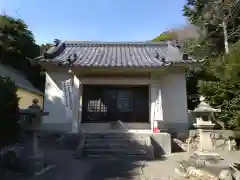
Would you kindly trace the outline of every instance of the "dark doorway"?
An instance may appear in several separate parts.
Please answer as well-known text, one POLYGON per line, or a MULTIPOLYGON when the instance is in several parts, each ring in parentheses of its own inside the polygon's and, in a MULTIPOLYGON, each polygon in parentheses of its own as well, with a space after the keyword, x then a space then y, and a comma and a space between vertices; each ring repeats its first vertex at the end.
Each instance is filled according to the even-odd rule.
POLYGON ((149 122, 149 102, 148 87, 147 85, 141 86, 118 86, 96 85, 83 85, 83 117, 82 122, 86 123, 99 122, 107 122, 120 120, 123 122, 149 122))

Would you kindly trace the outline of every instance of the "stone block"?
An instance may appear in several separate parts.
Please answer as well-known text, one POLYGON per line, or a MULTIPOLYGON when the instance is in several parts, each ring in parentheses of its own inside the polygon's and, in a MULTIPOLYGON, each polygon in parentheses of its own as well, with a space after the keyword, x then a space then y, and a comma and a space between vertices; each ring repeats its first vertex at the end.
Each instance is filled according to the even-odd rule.
POLYGON ((200 138, 199 145, 200 150, 204 151, 207 150, 213 150, 214 148, 214 144, 211 137, 211 132, 212 134, 211 130, 199 130, 200 134, 199 135, 200 138))
POLYGON ((84 146, 85 145, 86 137, 87 136, 83 135, 80 142, 75 151, 75 158, 79 159, 82 158, 84 146))
POLYGON ((189 137, 193 137, 198 136, 198 131, 196 130, 189 130, 189 137))
POLYGON ((232 174, 230 170, 222 170, 220 174, 219 175, 219 180, 233 180, 232 174))
POLYGON ((199 169, 195 167, 190 166, 189 168, 188 166, 187 172, 188 176, 190 179, 195 178, 201 180, 218 180, 218 177, 217 177, 211 173, 210 173, 207 171, 203 169, 199 169))
POLYGON ((167 130, 167 132, 171 134, 171 137, 177 138, 181 136, 182 137, 187 137, 188 135, 188 123, 185 123, 171 122, 172 123, 164 121, 163 124, 164 122, 164 126, 159 128, 162 129, 162 128, 166 130, 167 130))
POLYGON ((240 139, 240 131, 234 131, 234 136, 236 139, 240 139))
POLYGON ((196 150, 196 148, 191 148, 192 145, 195 146, 195 142, 197 142, 197 143, 200 149, 201 145, 205 146, 204 147, 203 150, 208 143, 208 147, 212 146, 211 143, 213 144, 213 147, 211 148, 207 148, 208 149, 213 149, 222 151, 229 150, 227 151, 237 150, 238 148, 238 140, 239 140, 237 136, 238 136, 239 131, 223 130, 207 130, 209 131, 209 135, 205 135, 207 136, 201 139, 204 141, 201 141, 200 143, 196 141, 195 141, 199 136, 199 130, 189 130, 189 140, 187 141, 190 145, 190 150, 196 150), (212 142, 210 142, 210 139, 211 139, 212 142), (210 135, 210 138, 209 137, 210 135))
POLYGON ((155 158, 158 158, 162 156, 162 155, 166 155, 171 154, 171 135, 168 133, 156 133, 151 136, 151 142, 153 147, 154 153, 155 158))
POLYGON ((232 176, 236 179, 234 180, 239 180, 240 178, 240 163, 238 162, 236 162, 232 164, 231 163, 230 167, 232 174, 232 176))
POLYGON ((172 152, 181 152, 188 151, 188 145, 183 141, 182 141, 179 139, 174 138, 172 141, 172 152))
POLYGON ((58 140, 58 142, 60 146, 60 148, 64 149, 75 150, 79 144, 82 138, 82 134, 69 133, 64 135, 58 140))

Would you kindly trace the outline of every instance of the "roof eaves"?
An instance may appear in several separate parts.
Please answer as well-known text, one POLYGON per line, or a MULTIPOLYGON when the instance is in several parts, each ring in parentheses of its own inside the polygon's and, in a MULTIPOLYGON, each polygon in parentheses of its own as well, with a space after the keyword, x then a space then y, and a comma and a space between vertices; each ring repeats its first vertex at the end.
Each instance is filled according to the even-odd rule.
POLYGON ((191 60, 184 60, 176 62, 176 61, 172 63, 172 66, 179 67, 193 68, 197 68, 201 65, 201 61, 194 60, 190 59, 191 60))
MULTIPOLYGON (((175 66, 194 65, 196 64, 197 65, 201 63, 203 61, 198 61, 194 59, 187 59, 189 60, 172 61, 168 62, 170 63, 170 66, 175 66)), ((63 61, 57 61, 56 59, 56 61, 52 59, 43 59, 39 61, 40 63, 40 64, 44 65, 45 63, 51 65, 49 64, 54 65, 64 67, 64 65, 67 63, 63 61)), ((77 67, 87 68, 88 67, 99 68, 103 67, 104 68, 113 68, 111 67, 113 66, 85 66, 78 64, 76 64, 73 62, 72 66, 77 67)), ((169 64, 166 64, 168 63, 164 64, 160 66, 155 66, 158 67, 166 67, 164 66, 169 64)), ((145 66, 140 66, 142 67, 134 67, 137 68, 145 68, 145 66)), ((147 68, 149 67, 147 66, 146 66, 147 68)), ((115 66, 113 67, 114 68, 115 68, 115 66)), ((130 68, 132 68, 131 66, 130 68)))

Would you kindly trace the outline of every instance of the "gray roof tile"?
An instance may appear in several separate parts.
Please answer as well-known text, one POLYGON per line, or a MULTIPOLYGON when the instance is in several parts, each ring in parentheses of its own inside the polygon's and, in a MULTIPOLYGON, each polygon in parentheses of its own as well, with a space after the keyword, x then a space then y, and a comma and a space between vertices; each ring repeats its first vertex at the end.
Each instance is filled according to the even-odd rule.
POLYGON ((73 65, 77 66, 86 67, 137 67, 135 68, 144 67, 159 67, 164 66, 175 63, 193 63, 197 61, 191 59, 183 60, 183 56, 179 48, 168 42, 109 42, 93 42, 71 41, 66 41, 60 43, 56 48, 52 49, 46 53, 41 61, 49 61, 59 63, 67 63, 69 58, 74 57, 74 53, 77 57, 72 59, 73 65))

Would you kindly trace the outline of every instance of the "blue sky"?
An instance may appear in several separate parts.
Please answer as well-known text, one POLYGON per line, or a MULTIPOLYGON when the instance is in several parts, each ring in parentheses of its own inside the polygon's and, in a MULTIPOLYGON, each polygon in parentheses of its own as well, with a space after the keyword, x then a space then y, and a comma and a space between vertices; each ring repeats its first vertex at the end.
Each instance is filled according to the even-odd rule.
POLYGON ((51 42, 56 38, 62 40, 113 41, 143 41, 152 39, 167 29, 178 27, 186 23, 185 19, 182 15, 182 10, 185 0, 0 0, 0 10, 5 13, 12 16, 18 17, 24 20, 34 34, 37 43, 42 43, 51 42))

